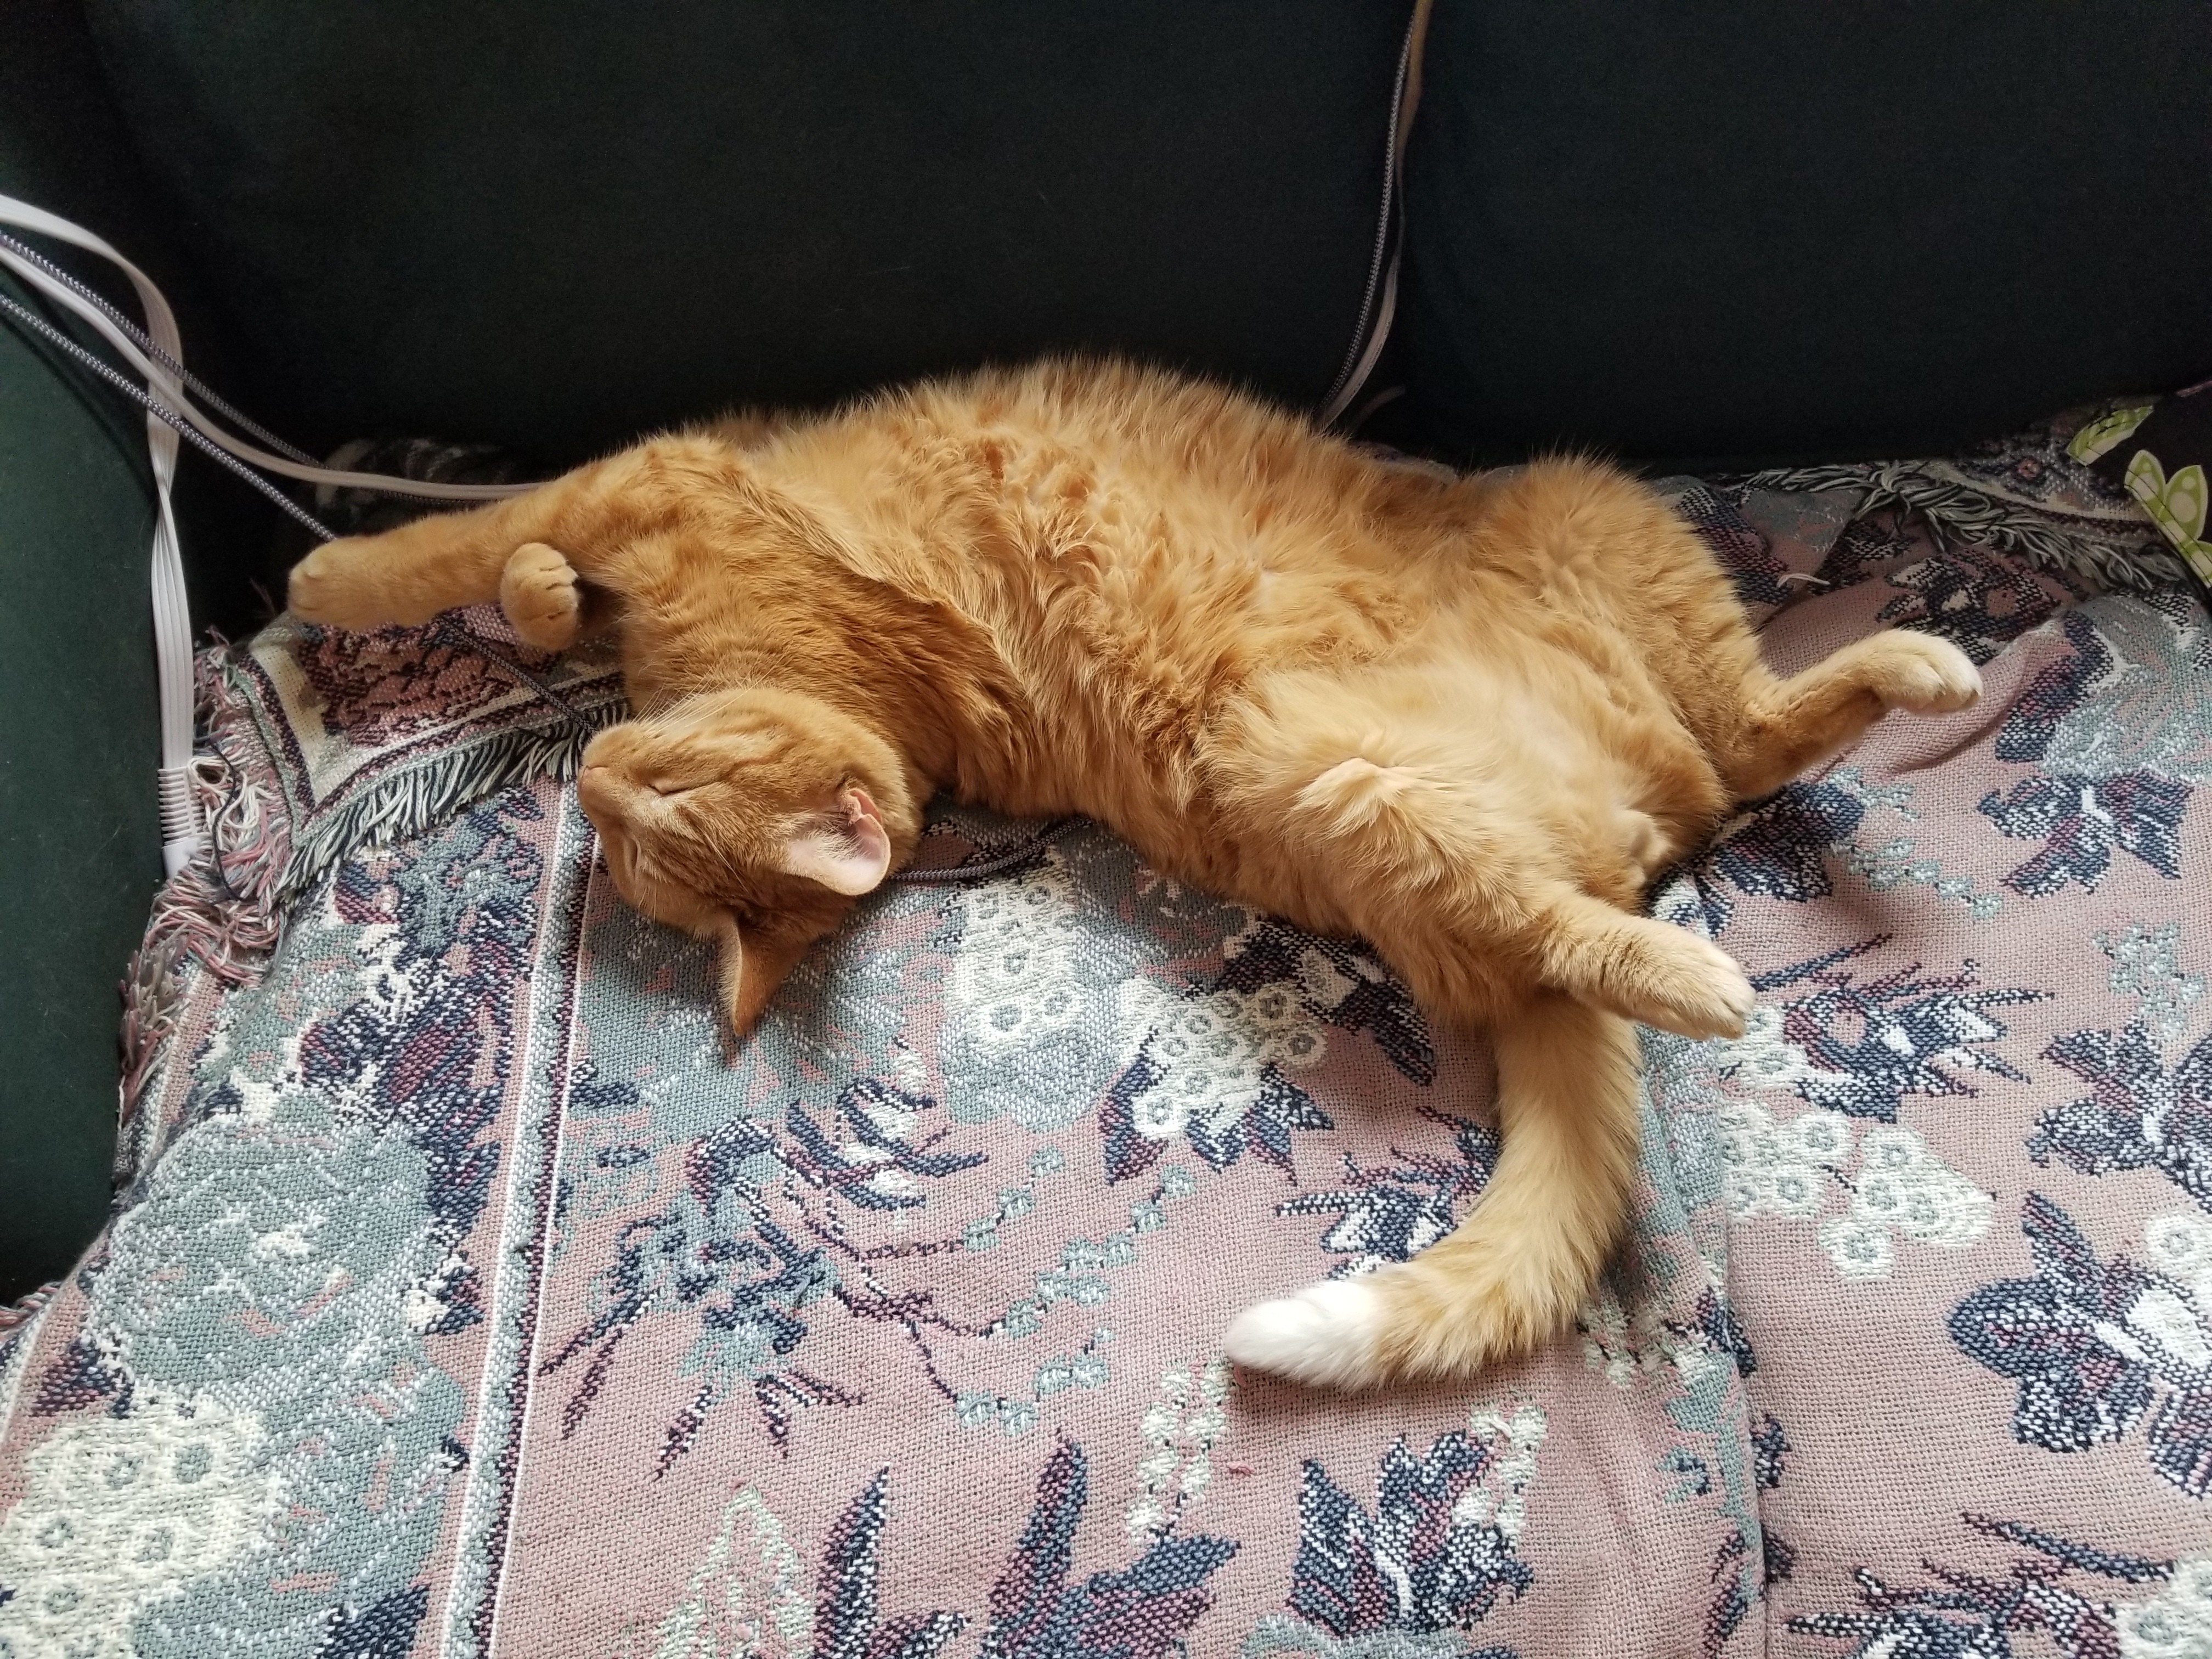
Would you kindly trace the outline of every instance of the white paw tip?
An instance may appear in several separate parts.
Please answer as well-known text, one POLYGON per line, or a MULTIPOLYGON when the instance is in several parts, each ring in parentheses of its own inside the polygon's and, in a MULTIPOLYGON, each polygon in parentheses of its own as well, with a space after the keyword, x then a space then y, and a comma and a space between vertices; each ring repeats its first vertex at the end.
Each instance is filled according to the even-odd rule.
POLYGON ((1715 988, 1723 1006, 1740 1021, 1747 1018, 1756 1004, 1757 992, 1740 964, 1723 956, 1722 963, 1715 967, 1715 988))
POLYGON ((1235 1362, 1309 1384, 1357 1386, 1370 1380, 1375 1373, 1376 1341, 1382 1319, 1382 1300, 1370 1284, 1353 1279, 1321 1281, 1289 1297, 1254 1304, 1233 1320, 1224 1337, 1224 1352, 1235 1362))
POLYGON ((1970 658, 1952 642, 1928 634, 1915 636, 1922 653, 1921 672, 1910 678, 1905 688, 1907 707, 1919 713, 1948 713, 1971 706, 1978 701, 1982 692, 1981 676, 1970 658))
POLYGON ((1758 995, 1740 964, 1729 955, 1708 941, 1698 940, 1704 976, 1697 984, 1700 997, 1685 997, 1650 1023, 1694 1038, 1741 1036, 1758 995))

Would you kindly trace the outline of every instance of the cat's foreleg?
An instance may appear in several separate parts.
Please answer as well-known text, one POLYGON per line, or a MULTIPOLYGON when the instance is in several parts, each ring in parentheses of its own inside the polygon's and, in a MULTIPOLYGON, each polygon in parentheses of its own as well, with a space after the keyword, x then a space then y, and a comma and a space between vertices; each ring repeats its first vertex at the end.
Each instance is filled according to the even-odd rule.
POLYGON ((530 496, 454 513, 432 515, 376 536, 335 539, 313 552, 292 569, 289 585, 289 609, 301 620, 351 629, 426 623, 442 611, 498 599, 511 557, 524 545, 542 545, 542 537, 529 532, 545 516, 530 496))
POLYGON ((302 620, 357 629, 391 624, 420 625, 445 610, 508 597, 502 584, 536 595, 549 637, 580 622, 582 609, 548 588, 573 587, 575 576, 611 589, 622 590, 634 548, 664 542, 670 529, 690 521, 723 489, 733 493, 743 486, 726 449, 703 439, 673 438, 654 441, 569 473, 520 496, 459 512, 428 516, 377 536, 336 539, 311 553, 290 574, 289 606, 302 620), (535 546, 524 570, 510 573, 514 560, 535 546))
POLYGON ((1527 939, 1540 982, 1626 1018, 1693 1038, 1741 1036, 1754 1000, 1753 988, 1735 960, 1703 938, 1662 921, 1632 914, 1561 884, 1547 884, 1539 894, 1527 939))

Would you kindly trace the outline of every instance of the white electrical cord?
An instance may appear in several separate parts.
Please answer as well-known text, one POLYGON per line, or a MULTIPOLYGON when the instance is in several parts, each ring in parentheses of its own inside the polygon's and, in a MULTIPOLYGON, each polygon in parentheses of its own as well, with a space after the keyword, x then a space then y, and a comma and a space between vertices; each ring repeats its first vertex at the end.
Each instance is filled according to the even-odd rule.
MULTIPOLYGON (((40 260, 0 247, 0 265, 43 296, 86 319, 145 377, 148 397, 231 455, 270 471, 305 482, 455 501, 494 500, 524 493, 534 484, 484 485, 440 483, 320 467, 246 443, 219 428, 187 399, 181 340, 172 308, 151 278, 102 239, 73 222, 17 199, 0 194, 0 222, 94 252, 113 263, 129 276, 145 315, 143 332, 89 291, 40 260)), ((193 742, 191 627, 171 494, 179 450, 179 434, 161 416, 148 413, 148 446, 158 507, 151 550, 151 584, 161 714, 161 748, 157 778, 165 868, 173 877, 198 850, 203 834, 189 778, 193 742)))

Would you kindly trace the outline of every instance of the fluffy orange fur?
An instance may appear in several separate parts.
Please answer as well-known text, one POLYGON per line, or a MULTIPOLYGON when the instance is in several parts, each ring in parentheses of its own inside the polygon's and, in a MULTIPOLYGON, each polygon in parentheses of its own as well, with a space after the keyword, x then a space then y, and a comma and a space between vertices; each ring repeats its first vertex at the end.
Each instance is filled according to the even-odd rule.
POLYGON ((551 649, 602 623, 617 630, 635 717, 590 744, 578 787, 620 892, 644 913, 720 945, 729 1017, 741 1036, 807 947, 911 852, 938 789, 1018 815, 1087 814, 1171 876, 1323 933, 1363 934, 1403 976, 1433 1020, 1489 1027, 1498 1054, 1503 1152, 1486 1191, 1459 1230, 1410 1262, 1247 1310, 1226 1338, 1238 1359, 1320 1382, 1462 1374, 1541 1342, 1570 1320, 1621 1231, 1637 1163, 1638 1019, 1698 1038, 1740 1033, 1753 994, 1736 964, 1704 939, 1637 914, 1648 877, 1708 834, 1729 810, 1852 741, 1887 709, 1954 710, 1978 695, 1972 664, 1945 642, 1905 631, 1876 635, 1786 680, 1765 668, 1743 611, 1707 549, 1650 489, 1606 465, 1567 459, 1455 481, 1382 461, 1229 390, 1125 365, 1056 362, 923 385, 822 417, 731 422, 650 441, 510 501, 321 548, 292 573, 290 605, 302 619, 349 628, 410 623, 496 595, 524 637, 551 649))

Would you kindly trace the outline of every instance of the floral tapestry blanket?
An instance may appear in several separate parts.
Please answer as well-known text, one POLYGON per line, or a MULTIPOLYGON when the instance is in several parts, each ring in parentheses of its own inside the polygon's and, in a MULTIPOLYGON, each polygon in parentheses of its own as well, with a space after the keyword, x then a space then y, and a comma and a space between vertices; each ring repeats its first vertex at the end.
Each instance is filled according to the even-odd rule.
MULTIPOLYGON (((1744 811, 1653 902, 1747 964, 1760 1004, 1741 1042, 1645 1036, 1649 1097, 1634 1234, 1571 1333, 1470 1383, 1338 1397, 1234 1374, 1218 1351, 1227 1319, 1251 1300, 1412 1255, 1477 1201, 1496 1152, 1481 1041, 1431 1029, 1370 952, 1179 888, 1104 834, 943 812, 924 847, 933 879, 887 886, 813 956, 734 1058, 718 1030, 705 951, 619 903, 568 785, 579 734, 451 630, 345 639, 284 623, 203 662, 217 854, 167 895, 135 979, 122 1188, 112 1226, 70 1280, 0 1328, 0 1652, 14 1659, 401 1659, 401 1656, 1072 1659, 1810 1655, 1881 1659, 2212 1655, 2212 627, 2185 587, 2118 583, 2151 535, 2130 503, 2064 459, 2065 422, 1944 466, 1668 485, 1736 574, 1782 669, 1893 623, 1942 632, 1984 665, 1987 699, 1964 716, 1889 720, 1837 763, 1744 811)), ((593 721, 619 708, 607 663, 524 660, 593 721)))

